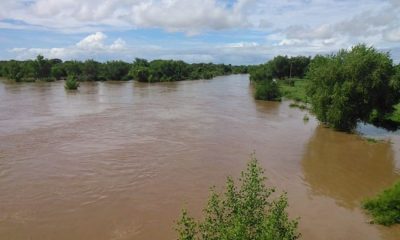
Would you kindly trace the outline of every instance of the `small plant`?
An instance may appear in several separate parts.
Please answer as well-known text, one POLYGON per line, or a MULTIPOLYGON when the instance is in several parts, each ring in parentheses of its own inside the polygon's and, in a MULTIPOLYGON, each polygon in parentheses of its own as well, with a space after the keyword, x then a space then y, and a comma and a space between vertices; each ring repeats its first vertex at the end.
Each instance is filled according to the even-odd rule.
POLYGON ((293 240, 297 239, 301 236, 297 231, 298 222, 295 220, 290 220, 286 211, 288 204, 286 194, 283 194, 279 197, 271 199, 271 194, 276 190, 265 186, 264 182, 266 178, 263 175, 263 170, 256 159, 253 155, 247 166, 246 171, 242 172, 238 187, 231 178, 227 178, 225 194, 218 194, 213 187, 205 210, 203 221, 197 221, 189 216, 186 210, 183 210, 180 220, 177 223, 176 232, 177 230, 179 240, 212 239, 247 240, 293 240))
POLYGON ((306 113, 303 118, 304 123, 305 122, 308 122, 309 121, 309 117, 306 113))
POLYGON ((65 84, 65 89, 70 90, 77 90, 79 86, 80 85, 75 76, 69 76, 66 81, 65 84))
POLYGON ((400 182, 398 182, 390 188, 385 190, 376 197, 375 198, 366 200, 363 204, 363 208, 367 210, 371 214, 373 219, 372 223, 376 223, 388 226, 400 223, 400 182))

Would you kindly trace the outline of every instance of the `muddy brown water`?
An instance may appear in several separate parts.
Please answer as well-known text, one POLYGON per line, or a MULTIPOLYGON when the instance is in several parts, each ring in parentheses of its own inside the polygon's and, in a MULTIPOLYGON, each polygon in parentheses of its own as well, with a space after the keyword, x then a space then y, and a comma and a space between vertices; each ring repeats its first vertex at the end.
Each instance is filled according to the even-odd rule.
POLYGON ((175 239, 174 224, 182 207, 187 207, 194 216, 199 216, 208 196, 209 186, 223 187, 227 175, 238 176, 253 150, 266 170, 268 184, 288 193, 291 218, 300 217, 300 231, 304 239, 379 239, 400 240, 400 227, 390 228, 368 224, 369 218, 360 207, 360 201, 377 193, 400 178, 400 137, 395 134, 385 136, 385 142, 370 143, 355 135, 335 132, 319 125, 315 119, 303 123, 305 111, 289 108, 289 102, 259 102, 252 99, 247 75, 235 75, 208 80, 188 81, 172 83, 144 84, 133 82, 113 82, 83 83, 77 93, 64 91, 62 82, 13 84, 0 82, 0 239, 18 240, 33 239, 44 240, 83 239, 175 239))

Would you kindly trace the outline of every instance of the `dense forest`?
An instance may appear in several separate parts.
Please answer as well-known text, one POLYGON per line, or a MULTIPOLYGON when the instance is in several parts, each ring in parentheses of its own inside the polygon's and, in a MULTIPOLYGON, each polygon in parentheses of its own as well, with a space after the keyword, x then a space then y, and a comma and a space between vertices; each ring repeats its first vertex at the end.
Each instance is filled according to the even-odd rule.
POLYGON ((34 60, 18 61, 14 60, 6 61, 0 61, 0 77, 11 79, 17 81, 34 81, 38 80, 51 81, 63 79, 67 79, 71 75, 79 81, 94 81, 117 80, 128 80, 133 79, 144 82, 175 81, 193 79, 210 79, 216 76, 243 73, 247 73, 247 66, 235 66, 222 64, 202 63, 189 64, 182 61, 168 60, 156 60, 150 61, 136 58, 133 63, 129 63, 121 61, 108 61, 104 63, 93 60, 79 61, 63 61, 59 59, 47 59, 40 55, 34 60))

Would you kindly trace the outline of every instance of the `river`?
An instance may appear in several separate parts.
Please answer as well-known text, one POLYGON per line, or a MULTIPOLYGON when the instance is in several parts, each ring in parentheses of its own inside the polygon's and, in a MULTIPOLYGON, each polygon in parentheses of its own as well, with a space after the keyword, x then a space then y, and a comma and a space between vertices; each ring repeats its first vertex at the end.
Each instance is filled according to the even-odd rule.
POLYGON ((400 240, 400 228, 396 226, 391 228, 368 224, 370 219, 360 207, 360 201, 376 194, 400 178, 400 136, 394 134, 386 136, 382 142, 371 143, 356 135, 337 132, 319 125, 312 116, 308 122, 302 121, 306 111, 288 107, 290 102, 261 102, 253 99, 247 75, 235 75, 206 80, 148 84, 135 82, 84 82, 77 93, 64 91, 63 82, 41 83, 17 83, 0 82, 0 239, 15 240, 57 240, 71 239, 78 240, 175 239, 174 224, 184 206, 195 216, 199 217, 208 197, 209 187, 215 185, 222 190, 227 175, 237 177, 244 168, 251 153, 255 152, 268 178, 268 185, 289 193, 289 213, 292 218, 300 217, 299 229, 303 239, 363 239, 400 240))

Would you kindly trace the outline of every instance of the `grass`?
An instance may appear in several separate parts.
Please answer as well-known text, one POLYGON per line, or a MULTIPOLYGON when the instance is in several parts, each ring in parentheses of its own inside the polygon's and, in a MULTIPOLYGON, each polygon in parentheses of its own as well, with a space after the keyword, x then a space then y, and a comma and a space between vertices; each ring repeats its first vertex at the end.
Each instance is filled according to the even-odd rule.
POLYGON ((363 208, 367 210, 371 215, 373 219, 372 223, 376 223, 381 224, 387 226, 400 223, 400 182, 397 182, 395 185, 385 190, 377 196, 375 198, 366 200, 363 204, 363 208))
POLYGON ((284 97, 297 101, 305 103, 309 103, 308 102, 306 94, 306 90, 307 80, 301 79, 291 79, 293 83, 294 84, 288 84, 284 82, 280 82, 279 85, 280 91, 284 97))

